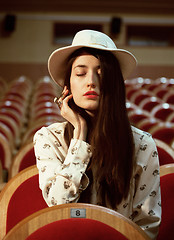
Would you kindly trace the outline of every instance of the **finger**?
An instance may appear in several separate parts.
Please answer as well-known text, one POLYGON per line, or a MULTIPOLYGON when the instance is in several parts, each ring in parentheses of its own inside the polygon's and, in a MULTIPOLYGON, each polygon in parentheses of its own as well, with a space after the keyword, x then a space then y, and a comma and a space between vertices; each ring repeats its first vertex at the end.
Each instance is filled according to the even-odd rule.
POLYGON ((64 98, 64 102, 67 103, 68 103, 68 101, 74 96, 71 94, 69 95, 64 98))
POLYGON ((59 98, 63 98, 65 93, 67 89, 67 87, 65 86, 59 98))
POLYGON ((59 107, 61 105, 63 100, 66 96, 68 93, 67 87, 65 86, 63 91, 60 97, 59 98, 57 97, 54 98, 54 102, 58 104, 59 107))
POLYGON ((68 104, 69 99, 73 98, 72 97, 72 94, 67 96, 65 95, 67 95, 69 91, 67 89, 67 92, 65 92, 63 97, 57 98, 58 97, 54 98, 54 102, 57 103, 57 104, 60 110, 62 108, 63 104, 63 103, 68 104))
POLYGON ((56 96, 54 99, 54 101, 58 106, 60 108, 60 110, 63 104, 63 98, 61 97, 57 98, 56 96))
POLYGON ((64 89, 61 96, 58 98, 64 100, 64 98, 68 95, 69 91, 67 88, 64 88, 64 89))
POLYGON ((54 99, 54 101, 58 106, 61 110, 61 108, 63 103, 63 100, 59 98, 59 100, 56 96, 54 99))
POLYGON ((64 93, 67 89, 67 86, 65 86, 62 92, 63 95, 64 93))

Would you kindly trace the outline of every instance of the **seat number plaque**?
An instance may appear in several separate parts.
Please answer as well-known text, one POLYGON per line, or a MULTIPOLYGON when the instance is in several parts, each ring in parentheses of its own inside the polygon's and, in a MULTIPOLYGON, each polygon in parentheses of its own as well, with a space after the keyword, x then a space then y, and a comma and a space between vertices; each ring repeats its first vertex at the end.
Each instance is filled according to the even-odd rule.
POLYGON ((86 218, 86 209, 80 208, 78 209, 72 208, 70 214, 71 218, 86 218))

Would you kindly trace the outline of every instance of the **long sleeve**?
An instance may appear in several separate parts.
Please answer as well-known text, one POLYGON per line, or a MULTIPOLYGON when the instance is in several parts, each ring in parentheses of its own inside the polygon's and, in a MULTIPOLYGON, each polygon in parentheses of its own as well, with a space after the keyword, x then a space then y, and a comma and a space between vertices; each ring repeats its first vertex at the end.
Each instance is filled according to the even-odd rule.
POLYGON ((39 130, 34 136, 34 147, 38 170, 39 168, 39 184, 42 191, 43 196, 46 202, 49 206, 72 202, 77 202, 80 196, 80 192, 86 188, 88 184, 88 179, 85 173, 87 167, 91 157, 90 145, 83 141, 75 139, 72 139, 68 149, 65 143, 63 135, 64 135, 63 123, 59 124, 54 124, 49 127, 44 127, 39 130))
POLYGON ((118 207, 117 211, 123 215, 130 219, 134 222, 145 231, 148 236, 152 239, 156 239, 158 232, 161 220, 161 202, 160 183, 159 166, 159 162, 157 150, 156 145, 151 135, 140 130, 136 128, 132 127, 135 146, 135 166, 132 180, 130 186, 130 192, 127 199, 124 199, 118 207))
POLYGON ((145 134, 140 137, 141 141, 137 155, 138 164, 136 169, 135 176, 135 191, 133 201, 133 210, 132 215, 129 217, 136 223, 148 234, 151 239, 155 239, 158 233, 158 229, 161 221, 161 199, 160 186, 159 163, 157 149, 154 141, 150 135, 145 134))

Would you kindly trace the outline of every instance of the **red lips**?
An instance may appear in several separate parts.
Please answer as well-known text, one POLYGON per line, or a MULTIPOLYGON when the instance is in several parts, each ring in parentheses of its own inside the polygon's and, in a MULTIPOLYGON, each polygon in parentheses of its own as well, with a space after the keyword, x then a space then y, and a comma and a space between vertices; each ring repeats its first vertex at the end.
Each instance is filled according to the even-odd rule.
POLYGON ((97 99, 99 95, 94 91, 89 91, 87 92, 83 95, 83 96, 88 99, 91 100, 96 100, 97 99))
POLYGON ((89 91, 85 93, 84 96, 98 96, 98 94, 94 91, 89 91))

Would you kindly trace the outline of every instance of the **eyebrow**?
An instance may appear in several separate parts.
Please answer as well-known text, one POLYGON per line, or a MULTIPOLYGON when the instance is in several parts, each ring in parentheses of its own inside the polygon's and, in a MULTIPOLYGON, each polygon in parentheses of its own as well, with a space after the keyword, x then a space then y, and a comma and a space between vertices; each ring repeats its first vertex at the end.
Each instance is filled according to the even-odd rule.
MULTIPOLYGON (((75 65, 74 69, 79 67, 80 68, 89 68, 87 66, 82 64, 83 65, 80 64, 76 66, 75 65)), ((99 64, 96 68, 96 69, 100 69, 101 67, 99 64)))
POLYGON ((80 68, 87 68, 87 66, 85 65, 78 65, 74 67, 74 69, 79 67, 80 68))

